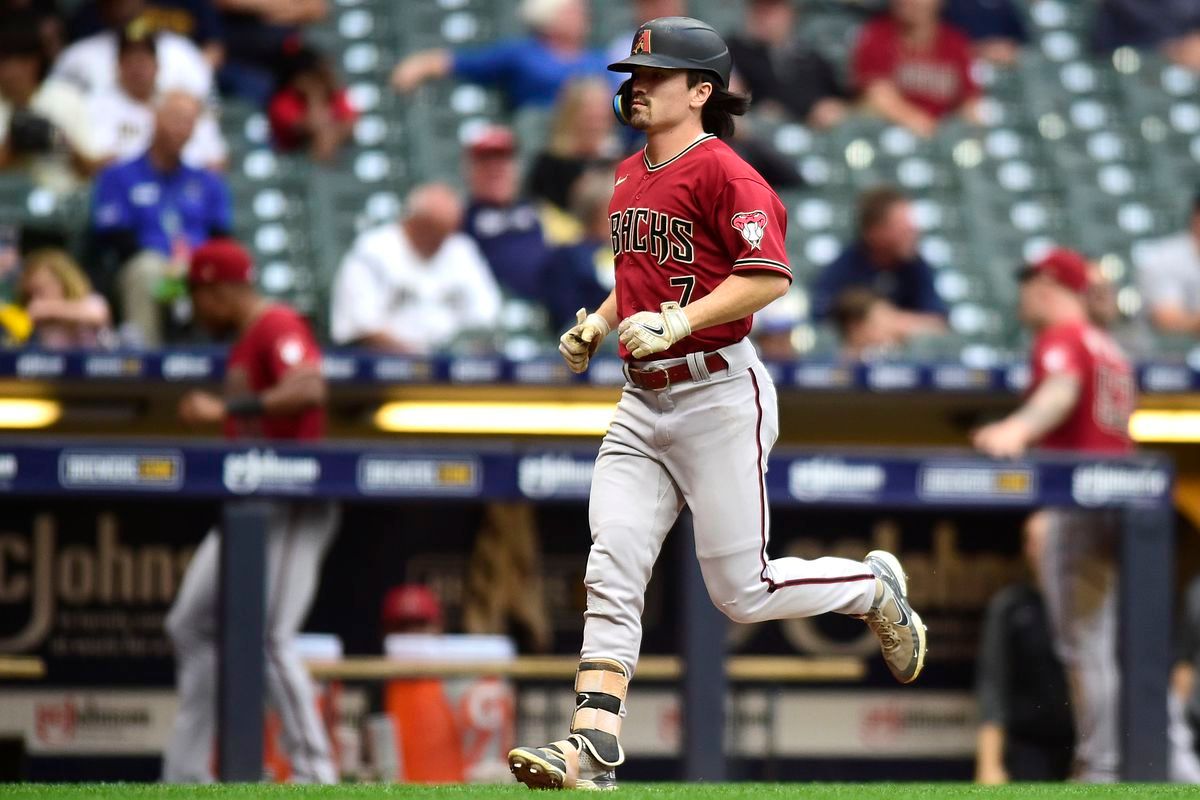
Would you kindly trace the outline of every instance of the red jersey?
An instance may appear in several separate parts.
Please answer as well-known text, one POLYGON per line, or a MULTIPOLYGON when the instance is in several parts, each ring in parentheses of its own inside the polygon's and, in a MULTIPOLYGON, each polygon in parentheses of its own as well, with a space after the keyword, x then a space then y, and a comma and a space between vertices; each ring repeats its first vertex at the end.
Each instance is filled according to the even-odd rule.
POLYGON ((885 15, 870 22, 862 29, 853 57, 853 77, 860 92, 877 80, 890 80, 907 100, 935 117, 940 117, 955 111, 966 101, 978 96, 980 91, 971 74, 971 58, 969 42, 966 36, 952 26, 940 23, 930 46, 920 50, 911 49, 904 44, 900 29, 893 18, 885 15))
MULTIPOLYGON (((706 135, 672 158, 652 166, 644 151, 621 162, 615 173, 615 185, 610 207, 611 242, 615 257, 617 306, 620 320, 642 311, 659 312, 662 302, 677 301, 683 306, 710 293, 732 273, 766 270, 792 278, 786 251, 786 211, 778 197, 761 176, 715 135, 706 135)), ((752 315, 698 331, 648 360, 682 357, 691 352, 708 352, 740 341, 751 331, 752 315)), ((621 357, 630 358, 626 347, 620 346, 621 357)))
MULTIPOLYGON (((303 93, 292 87, 285 87, 275 94, 269 101, 267 113, 274 143, 280 150, 289 151, 301 148, 305 143, 305 138, 301 127, 307 116, 307 99, 303 93)), ((350 103, 346 89, 338 89, 329 97, 328 108, 332 119, 337 122, 353 122, 358 116, 357 112, 350 103)))
POLYGON ((1078 402, 1067 419, 1057 428, 1046 435, 1039 445, 1048 449, 1119 453, 1129 452, 1134 448, 1127 429, 1136 401, 1136 390, 1132 368, 1120 348, 1107 333, 1082 320, 1053 326, 1041 332, 1035 340, 1031 357, 1031 394, 1049 375, 1072 374, 1080 381, 1081 391, 1078 402))
MULTIPOLYGON (((292 309, 282 305, 271 305, 259 315, 232 348, 227 365, 225 381, 225 395, 230 398, 260 393, 276 385, 290 369, 302 364, 320 364, 320 349, 307 323, 292 309)), ((324 409, 315 407, 292 415, 236 418, 227 416, 224 427, 226 438, 258 438, 296 440, 318 439, 324 434, 325 414, 324 409)))

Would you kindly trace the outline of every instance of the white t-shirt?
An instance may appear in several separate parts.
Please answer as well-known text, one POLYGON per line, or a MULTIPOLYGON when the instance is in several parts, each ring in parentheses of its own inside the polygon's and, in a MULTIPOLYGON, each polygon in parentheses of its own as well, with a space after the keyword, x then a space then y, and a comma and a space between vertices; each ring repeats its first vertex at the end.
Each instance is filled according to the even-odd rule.
MULTIPOLYGON (((117 85, 118 44, 116 32, 104 31, 80 40, 66 48, 58 57, 52 69, 52 75, 72 82, 89 95, 117 85)), ((196 45, 187 38, 171 32, 163 31, 158 34, 156 45, 158 68, 156 84, 157 91, 182 90, 201 98, 209 97, 213 87, 213 74, 211 66, 196 45)))
POLYGON ((1193 236, 1187 231, 1145 244, 1137 253, 1137 283, 1147 311, 1159 306, 1170 306, 1189 313, 1200 312, 1200 251, 1193 236))
POLYGON ((429 354, 447 345, 465 331, 491 328, 498 318, 501 300, 498 286, 474 240, 461 232, 450 235, 430 260, 422 259, 412 248, 400 224, 392 223, 362 232, 342 261, 332 290, 331 333, 336 344, 348 344, 370 334, 383 332, 414 347, 418 353, 429 354))
MULTIPOLYGON (((137 101, 115 86, 94 93, 88 100, 87 116, 91 120, 97 148, 104 156, 123 161, 138 157, 148 149, 154 132, 156 114, 151 104, 137 101)), ((227 148, 212 110, 206 109, 199 119, 192 136, 185 146, 182 157, 185 164, 198 168, 211 168, 223 163, 227 156, 227 148)))
MULTIPOLYGON (((82 93, 72 84, 50 77, 43 81, 30 102, 30 110, 52 123, 60 132, 74 151, 88 159, 100 159, 101 153, 90 125, 82 93)), ((29 163, 31 177, 39 185, 56 192, 70 192, 83 184, 72 167, 70 153, 54 152, 34 157, 29 163)), ((13 108, 4 98, 0 96, 0 144, 7 140, 13 108)))

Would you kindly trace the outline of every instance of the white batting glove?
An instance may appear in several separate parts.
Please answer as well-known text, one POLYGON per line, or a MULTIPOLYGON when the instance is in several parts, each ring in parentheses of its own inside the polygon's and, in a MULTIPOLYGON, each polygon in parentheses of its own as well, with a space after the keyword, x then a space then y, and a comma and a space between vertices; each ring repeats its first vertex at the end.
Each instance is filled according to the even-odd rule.
POLYGON ((636 313, 621 322, 618 329, 621 343, 626 346, 634 358, 642 358, 666 350, 680 340, 691 334, 691 324, 678 302, 663 302, 660 314, 646 311, 636 313))
POLYGON ((597 313, 588 314, 585 308, 580 308, 577 312, 577 324, 564 333, 560 339, 559 351, 571 370, 576 373, 581 373, 586 370, 590 360, 605 337, 610 331, 610 325, 604 317, 597 313))

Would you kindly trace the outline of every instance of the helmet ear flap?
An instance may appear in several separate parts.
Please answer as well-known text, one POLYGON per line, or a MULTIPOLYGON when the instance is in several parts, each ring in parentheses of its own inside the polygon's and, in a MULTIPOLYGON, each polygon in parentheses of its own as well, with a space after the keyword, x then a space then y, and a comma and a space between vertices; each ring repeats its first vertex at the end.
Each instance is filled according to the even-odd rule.
POLYGON ((613 98, 613 110, 618 122, 624 125, 630 125, 630 116, 632 101, 632 79, 623 82, 616 93, 613 98))

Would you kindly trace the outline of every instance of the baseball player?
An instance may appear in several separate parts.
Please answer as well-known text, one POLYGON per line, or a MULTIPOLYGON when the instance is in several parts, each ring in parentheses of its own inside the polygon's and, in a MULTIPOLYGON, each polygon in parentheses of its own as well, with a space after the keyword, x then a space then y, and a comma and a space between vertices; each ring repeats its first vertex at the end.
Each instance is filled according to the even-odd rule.
MULTIPOLYGON (((1026 402, 1012 414, 975 432, 974 445, 995 458, 1019 457, 1035 443, 1046 449, 1121 455, 1133 450, 1127 427, 1136 399, 1134 378, 1129 362, 1109 335, 1088 321, 1085 295, 1088 288, 1088 264, 1078 253, 1058 248, 1020 272, 1020 315, 1037 334, 1031 354, 1031 383, 1026 402)), ((1120 522, 1113 513, 1056 508, 1042 510, 1046 533, 1038 574, 1056 647, 1067 674, 1076 731, 1074 778, 1088 782, 1115 782, 1119 765, 1118 734, 1119 677, 1116 648, 1116 571, 1114 561, 1120 522)))
MULTIPOLYGON (((196 390, 183 397, 178 411, 183 422, 196 425, 222 423, 229 439, 314 440, 324 435, 326 387, 320 369, 320 352, 308 324, 293 310, 259 296, 251 284, 251 257, 232 239, 216 239, 198 248, 192 256, 188 277, 196 318, 215 334, 237 336, 228 359, 223 397, 196 390)), ((294 638, 308 612, 316 588, 320 566, 338 525, 338 506, 324 501, 303 500, 273 503, 267 536, 267 572, 265 638, 267 696, 282 720, 284 743, 296 782, 334 783, 337 779, 329 742, 316 709, 310 678, 293 647, 294 638)), ((164 760, 164 779, 171 782, 211 782, 212 748, 215 732, 216 621, 220 533, 215 529, 206 536, 192 560, 165 624, 176 651, 179 711, 164 760)))
POLYGON ((924 666, 926 630, 907 602, 905 576, 895 556, 876 550, 862 562, 837 558, 768 558, 768 511, 764 478, 768 454, 779 433, 775 389, 747 336, 753 314, 787 291, 791 280, 785 246, 786 214, 782 203, 762 178, 722 141, 733 132, 733 117, 746 111, 747 99, 727 91, 732 59, 724 41, 709 25, 688 17, 663 17, 645 23, 636 31, 629 57, 609 67, 632 75, 613 100, 618 117, 647 135, 646 149, 617 166, 610 212, 612 246, 616 256, 616 288, 595 312, 578 311, 578 323, 562 336, 559 350, 572 370, 582 373, 602 339, 616 328, 628 381, 597 457, 590 495, 591 548, 585 578, 588 598, 582 652, 575 683, 577 703, 567 738, 541 747, 520 747, 509 752, 509 766, 518 780, 532 788, 612 788, 615 768, 626 758, 619 741, 624 699, 638 658, 645 588, 665 537, 685 503, 693 513, 697 554, 711 599, 731 620, 746 623, 835 612, 862 617, 879 636, 887 666, 902 683, 914 680, 924 666))

